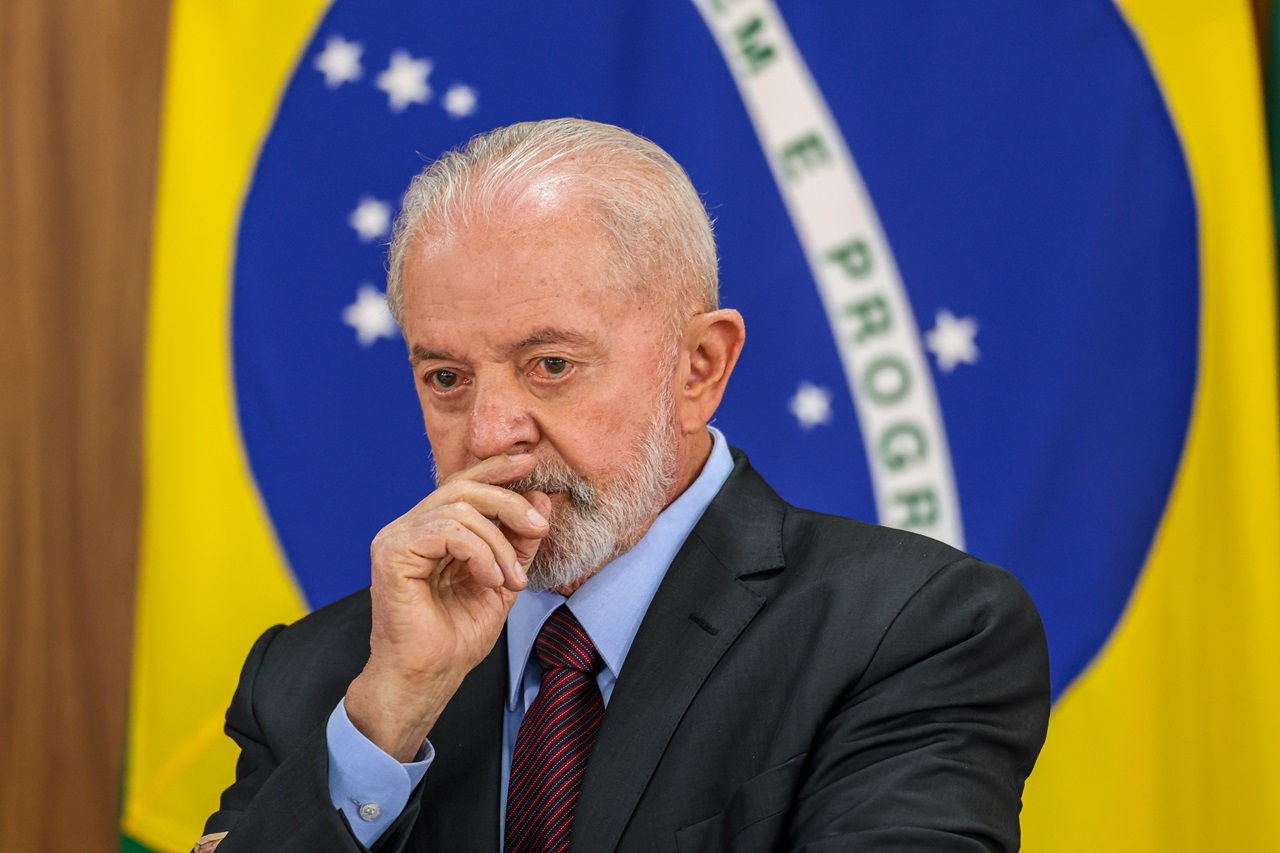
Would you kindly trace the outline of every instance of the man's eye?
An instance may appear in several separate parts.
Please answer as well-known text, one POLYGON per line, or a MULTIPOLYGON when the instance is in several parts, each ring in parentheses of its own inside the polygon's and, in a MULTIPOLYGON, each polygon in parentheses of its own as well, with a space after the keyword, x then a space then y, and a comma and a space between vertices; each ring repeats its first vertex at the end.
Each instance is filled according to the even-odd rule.
POLYGON ((427 374, 427 383, 438 390, 449 390, 455 387, 459 381, 459 377, 455 372, 447 370, 436 370, 427 374))
POLYGON ((566 359, 552 357, 541 358, 541 365, 546 374, 553 376, 559 376, 565 373, 569 368, 570 364, 566 359))

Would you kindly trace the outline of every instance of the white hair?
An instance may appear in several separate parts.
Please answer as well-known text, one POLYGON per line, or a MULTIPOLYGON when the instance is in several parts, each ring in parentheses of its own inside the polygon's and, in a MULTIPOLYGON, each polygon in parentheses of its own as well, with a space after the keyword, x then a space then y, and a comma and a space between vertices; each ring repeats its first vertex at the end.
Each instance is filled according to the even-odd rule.
POLYGON ((472 138, 464 147, 448 152, 417 175, 406 192, 391 240, 386 301, 397 321, 403 320, 403 264, 416 239, 450 240, 473 224, 537 203, 550 194, 582 204, 581 214, 595 221, 610 238, 617 286, 630 286, 636 296, 657 297, 672 311, 669 321, 676 332, 693 314, 718 308, 718 265, 711 219, 683 168, 655 143, 616 126, 578 119, 567 118, 514 124, 472 138))

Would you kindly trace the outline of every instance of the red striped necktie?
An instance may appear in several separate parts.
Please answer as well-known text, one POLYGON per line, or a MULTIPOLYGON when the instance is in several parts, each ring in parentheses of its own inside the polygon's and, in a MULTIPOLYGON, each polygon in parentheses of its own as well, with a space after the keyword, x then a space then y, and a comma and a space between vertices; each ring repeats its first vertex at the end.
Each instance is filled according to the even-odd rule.
POLYGON ((568 850, 580 785, 605 709, 595 676, 604 664, 586 632, 567 607, 562 605, 546 620, 535 642, 535 654, 542 668, 541 688, 525 715, 518 732, 511 765, 505 829, 505 853, 543 853, 568 850))

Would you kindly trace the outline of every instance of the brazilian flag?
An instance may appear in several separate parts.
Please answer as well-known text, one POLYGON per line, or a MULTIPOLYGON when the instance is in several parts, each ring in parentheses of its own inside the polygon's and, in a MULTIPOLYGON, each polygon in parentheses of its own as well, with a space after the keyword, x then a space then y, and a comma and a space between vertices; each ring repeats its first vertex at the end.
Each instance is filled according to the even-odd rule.
POLYGON ((1055 706, 1048 742, 1025 795, 1024 838, 1027 851, 1280 850, 1280 571, 1280 442, 1277 427, 1275 255, 1256 43, 1246 0, 1074 0, 916 4, 890 0, 616 0, 606 3, 176 0, 173 11, 154 255, 146 407, 146 501, 123 835, 153 851, 186 851, 233 774, 234 751, 221 723, 243 656, 257 634, 366 584, 370 537, 432 489, 429 458, 401 339, 382 302, 386 237, 405 185, 428 159, 482 131, 517 120, 574 115, 620 124, 654 139, 686 166, 718 223, 724 302, 744 312, 750 340, 716 423, 792 502, 914 530, 951 542, 1014 571, 1035 598, 1048 628, 1055 706))

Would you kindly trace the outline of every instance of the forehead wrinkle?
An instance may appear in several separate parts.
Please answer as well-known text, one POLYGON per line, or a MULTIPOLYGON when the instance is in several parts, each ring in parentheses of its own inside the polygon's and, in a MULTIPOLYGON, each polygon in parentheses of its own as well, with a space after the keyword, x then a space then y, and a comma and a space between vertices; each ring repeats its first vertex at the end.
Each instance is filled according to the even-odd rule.
POLYGON ((594 343, 593 339, 579 332, 553 327, 544 327, 533 332, 511 345, 507 350, 512 354, 532 347, 556 344, 575 346, 586 346, 594 343))

